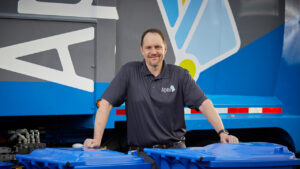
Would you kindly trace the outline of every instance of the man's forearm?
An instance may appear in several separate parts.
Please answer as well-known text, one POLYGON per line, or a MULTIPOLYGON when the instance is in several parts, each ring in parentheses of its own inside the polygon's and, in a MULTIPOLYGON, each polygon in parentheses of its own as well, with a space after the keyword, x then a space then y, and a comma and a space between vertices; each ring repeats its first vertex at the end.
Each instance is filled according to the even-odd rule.
POLYGON ((109 116, 110 112, 111 111, 113 106, 107 101, 105 99, 101 99, 103 100, 101 101, 98 109, 97 112, 95 120, 94 133, 94 139, 95 139, 99 142, 99 146, 100 146, 102 138, 107 121, 109 116))
POLYGON ((208 99, 206 99, 201 105, 199 108, 200 110, 205 116, 210 123, 214 128, 216 132, 218 132, 222 129, 224 129, 224 126, 220 117, 213 105, 211 101, 208 99))

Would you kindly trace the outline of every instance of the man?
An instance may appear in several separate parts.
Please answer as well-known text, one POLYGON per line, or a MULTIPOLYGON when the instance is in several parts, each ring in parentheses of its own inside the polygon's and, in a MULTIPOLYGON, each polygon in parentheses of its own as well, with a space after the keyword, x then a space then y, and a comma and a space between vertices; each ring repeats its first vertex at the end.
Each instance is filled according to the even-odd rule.
POLYGON ((186 70, 178 66, 166 64, 164 58, 167 51, 167 46, 163 35, 160 30, 154 29, 149 29, 143 33, 141 40, 141 45, 140 49, 144 58, 144 62, 131 62, 124 65, 109 86, 103 95, 99 108, 96 115, 94 133, 94 139, 85 139, 84 148, 92 148, 99 147, 108 118, 110 112, 113 106, 119 106, 125 101, 127 120, 128 143, 131 149, 143 150, 144 147, 155 148, 185 148, 184 137, 186 130, 184 115, 184 107, 187 106, 201 111, 212 125, 220 137, 220 142, 225 143, 238 143, 238 139, 234 136, 228 134, 224 127, 222 122, 212 103, 205 95, 186 70))

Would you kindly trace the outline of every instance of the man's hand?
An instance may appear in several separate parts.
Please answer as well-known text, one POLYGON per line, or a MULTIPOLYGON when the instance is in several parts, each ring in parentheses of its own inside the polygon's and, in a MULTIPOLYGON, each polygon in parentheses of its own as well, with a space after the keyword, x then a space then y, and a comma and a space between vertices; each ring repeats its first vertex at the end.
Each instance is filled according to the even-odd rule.
POLYGON ((232 135, 230 135, 226 133, 221 133, 220 136, 220 142, 223 143, 239 143, 239 142, 238 138, 232 135))
POLYGON ((101 142, 95 139, 89 139, 89 138, 85 140, 84 143, 84 148, 99 148, 101 143, 101 142))
POLYGON ((94 135, 93 139, 91 139, 89 138, 84 141, 84 148, 100 148, 102 138, 107 121, 111 110, 113 106, 106 100, 104 99, 102 99, 99 105, 99 107, 96 114, 94 131, 94 135))

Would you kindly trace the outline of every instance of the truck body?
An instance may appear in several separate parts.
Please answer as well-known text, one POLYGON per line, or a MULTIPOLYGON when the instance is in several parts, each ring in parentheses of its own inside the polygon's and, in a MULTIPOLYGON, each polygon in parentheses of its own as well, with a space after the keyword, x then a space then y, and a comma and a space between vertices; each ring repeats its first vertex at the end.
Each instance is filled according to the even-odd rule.
MULTIPOLYGON (((140 53, 140 36, 147 28, 159 28, 165 33, 168 50, 165 62, 178 65, 187 69, 196 82, 213 102, 223 121, 226 128, 235 132, 242 138, 243 131, 255 130, 274 133, 268 136, 275 140, 281 139, 295 152, 300 152, 300 103, 300 76, 300 2, 287 0, 255 1, 231 0, 184 0, 180 1, 152 0, 93 1, 73 0, 68 1, 26 0, 0 1, 0 100, 1 132, 11 129, 25 126, 51 128, 56 134, 65 129, 69 129, 74 142, 82 139, 81 131, 92 130, 94 126, 94 119, 97 108, 96 103, 119 70, 125 63, 138 60, 142 61, 143 57, 140 53)), ((201 113, 185 107, 185 118, 188 132, 212 130, 211 126, 201 113)), ((115 129, 117 123, 126 122, 125 104, 112 110, 106 128, 115 129)))

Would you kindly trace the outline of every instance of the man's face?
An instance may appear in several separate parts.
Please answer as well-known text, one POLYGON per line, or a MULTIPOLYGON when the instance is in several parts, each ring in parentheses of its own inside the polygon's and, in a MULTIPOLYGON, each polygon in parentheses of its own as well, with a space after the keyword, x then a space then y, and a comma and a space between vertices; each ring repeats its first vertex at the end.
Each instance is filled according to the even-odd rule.
POLYGON ((149 32, 144 36, 143 45, 141 48, 141 52, 144 57, 145 61, 147 66, 156 67, 162 65, 167 48, 161 37, 158 33, 153 33, 149 32))

